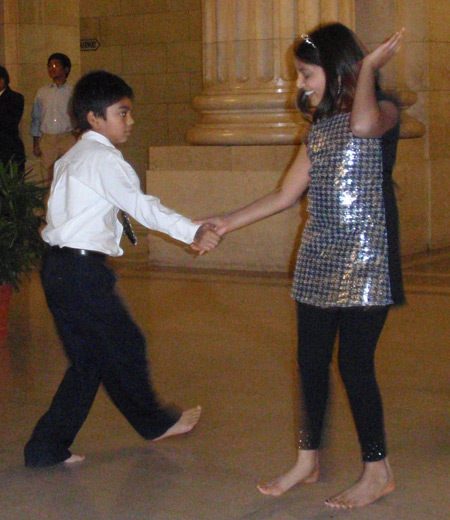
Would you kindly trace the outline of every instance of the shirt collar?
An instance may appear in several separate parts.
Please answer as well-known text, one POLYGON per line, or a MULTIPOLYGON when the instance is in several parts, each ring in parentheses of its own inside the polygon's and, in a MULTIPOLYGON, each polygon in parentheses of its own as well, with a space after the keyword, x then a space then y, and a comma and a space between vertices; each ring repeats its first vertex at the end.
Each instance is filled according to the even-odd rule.
POLYGON ((108 138, 101 134, 92 130, 87 130, 81 137, 82 140, 95 141, 96 141, 116 149, 116 148, 111 142, 108 138))
POLYGON ((50 85, 50 88, 54 88, 61 89, 66 88, 68 86, 68 82, 66 81, 65 83, 59 86, 57 86, 53 81, 50 85))

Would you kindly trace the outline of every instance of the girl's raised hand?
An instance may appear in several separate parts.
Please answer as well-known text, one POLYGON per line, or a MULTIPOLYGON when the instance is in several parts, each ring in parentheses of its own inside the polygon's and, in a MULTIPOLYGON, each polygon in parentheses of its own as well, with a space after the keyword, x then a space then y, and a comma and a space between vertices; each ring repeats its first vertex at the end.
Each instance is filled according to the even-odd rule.
POLYGON ((363 65, 370 66, 374 72, 382 68, 398 51, 401 47, 405 30, 403 27, 402 29, 396 32, 383 43, 374 49, 373 51, 366 55, 362 62, 363 65))

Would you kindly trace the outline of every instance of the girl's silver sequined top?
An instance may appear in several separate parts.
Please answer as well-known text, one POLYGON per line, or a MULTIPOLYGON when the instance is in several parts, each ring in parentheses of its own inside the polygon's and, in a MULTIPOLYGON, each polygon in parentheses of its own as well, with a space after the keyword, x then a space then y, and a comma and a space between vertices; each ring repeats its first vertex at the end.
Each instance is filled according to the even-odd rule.
POLYGON ((392 304, 389 276, 386 222, 382 187, 383 173, 381 138, 365 139, 354 137, 350 130, 349 113, 341 113, 325 119, 313 125, 307 142, 308 155, 311 161, 308 210, 309 218, 303 234, 294 277, 292 296, 297 301, 321 307, 342 307, 392 304))

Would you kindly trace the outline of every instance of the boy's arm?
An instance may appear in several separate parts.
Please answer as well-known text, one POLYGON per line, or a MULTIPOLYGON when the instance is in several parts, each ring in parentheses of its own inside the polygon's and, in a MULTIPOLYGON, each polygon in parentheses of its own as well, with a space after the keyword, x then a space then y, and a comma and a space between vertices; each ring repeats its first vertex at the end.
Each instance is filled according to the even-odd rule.
MULTIPOLYGON (((164 233, 187 244, 200 244, 202 250, 210 250, 212 245, 215 241, 212 236, 212 231, 209 226, 197 235, 201 226, 173 210, 163 205, 157 197, 150 195, 144 194, 140 188, 138 176, 132 167, 124 160, 116 154, 107 152, 100 160, 101 170, 96 189, 115 206, 123 210, 141 224, 149 229, 164 233)), ((217 242, 220 237, 216 236, 217 242)))

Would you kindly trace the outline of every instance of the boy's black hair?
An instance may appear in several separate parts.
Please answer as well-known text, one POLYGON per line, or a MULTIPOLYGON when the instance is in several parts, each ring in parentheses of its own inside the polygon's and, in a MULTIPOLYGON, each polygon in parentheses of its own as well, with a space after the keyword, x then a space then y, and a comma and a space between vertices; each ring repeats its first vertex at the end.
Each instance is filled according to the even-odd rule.
POLYGON ((132 100, 134 95, 132 89, 123 79, 116 75, 106 71, 99 70, 90 72, 86 74, 79 80, 75 86, 72 99, 72 112, 77 124, 78 129, 82 132, 91 128, 87 118, 88 113, 92 111, 96 116, 106 118, 106 109, 124 98, 128 98, 132 100))
POLYGON ((5 85, 8 86, 10 81, 9 75, 5 67, 1 66, 0 67, 0 78, 4 79, 5 81, 5 85))
MULTIPOLYGON (((323 99, 314 111, 313 121, 330 116, 342 110, 351 111, 359 72, 359 64, 366 54, 366 50, 353 31, 341 23, 331 23, 320 26, 315 30, 299 39, 294 49, 295 58, 303 62, 323 67, 326 79, 326 85, 323 99)), ((303 91, 299 91, 298 105, 303 115, 311 115, 308 98, 303 91)), ((377 74, 375 80, 376 91, 380 90, 377 74)))
POLYGON ((71 69, 71 62, 70 58, 66 55, 62 53, 54 53, 49 56, 49 57, 47 61, 47 65, 49 64, 51 60, 59 60, 66 72, 66 77, 68 77, 70 73, 71 69))

